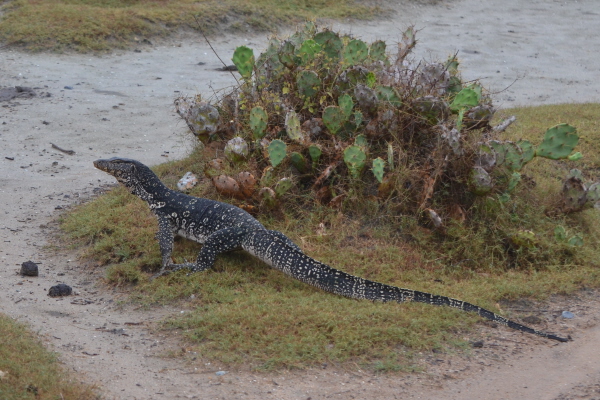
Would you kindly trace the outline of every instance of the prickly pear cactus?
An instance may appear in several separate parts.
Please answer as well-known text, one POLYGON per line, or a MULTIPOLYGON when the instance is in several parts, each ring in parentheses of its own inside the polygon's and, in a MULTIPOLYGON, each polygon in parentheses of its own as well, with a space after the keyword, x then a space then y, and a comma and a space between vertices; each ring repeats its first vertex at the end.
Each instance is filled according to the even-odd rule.
POLYGON ((312 162, 312 166, 314 170, 317 167, 319 160, 322 154, 322 151, 319 145, 313 144, 308 147, 309 154, 311 158, 312 162))
POLYGON ((302 44, 298 50, 297 55, 300 59, 301 65, 306 65, 312 62, 321 50, 321 45, 312 39, 306 39, 302 44))
POLYGON ((376 92, 372 89, 366 85, 358 84, 354 90, 354 94, 360 107, 362 111, 368 114, 372 114, 376 112, 378 104, 378 98, 376 92))
POLYGON ((588 187, 587 192, 587 202, 586 206, 589 207, 593 207, 600 208, 600 183, 593 183, 588 187))
MULTIPOLYGON (((296 199, 304 199, 313 194, 325 204, 352 204, 355 198, 373 195, 375 186, 380 198, 404 204, 398 209, 408 210, 416 204, 423 204, 417 212, 432 206, 444 221, 454 206, 465 210, 472 204, 473 196, 462 193, 466 190, 482 196, 492 193, 502 203, 523 192, 514 191, 522 178, 519 171, 536 156, 575 161, 582 156, 571 152, 579 139, 574 129, 565 124, 551 128, 537 148, 526 140, 514 142, 489 140, 507 126, 490 127, 490 122, 495 110, 489 97, 478 83, 463 82, 456 57, 441 61, 419 61, 407 56, 416 44, 415 31, 412 27, 404 31, 395 59, 387 54, 390 50, 382 40, 368 44, 356 38, 317 28, 312 22, 285 40, 271 39, 266 50, 254 60, 254 52, 244 45, 235 50, 233 60, 243 78, 243 84, 220 97, 219 104, 193 109, 200 100, 181 101, 177 109, 202 141, 222 141, 229 162, 205 168, 205 173, 212 178, 219 176, 236 176, 240 187, 238 197, 272 206, 285 201, 283 177, 298 182, 296 199), (240 171, 261 177, 255 190, 245 190, 238 175, 240 171), (360 177, 365 179, 365 191, 354 190, 360 177), (415 183, 429 175, 431 181, 421 185, 415 183), (200 114, 205 121, 197 122, 200 114)), ((596 200, 600 190, 597 184, 592 190, 596 200)), ((587 199, 592 197, 591 185, 586 192, 587 199)))
POLYGON ((544 136, 544 140, 536 149, 536 156, 549 158, 554 160, 567 158, 577 144, 579 139, 575 128, 567 124, 559 124, 547 130, 544 136))
POLYGON ((303 143, 305 139, 303 134, 301 130, 301 126, 297 115, 295 111, 291 110, 286 114, 285 122, 285 126, 288 137, 292 140, 298 143, 303 143))
POLYGON ((375 177, 379 183, 382 183, 383 181, 384 174, 385 162, 382 158, 378 157, 373 160, 372 166, 372 170, 375 177))
POLYGON ((250 128, 252 130, 254 138, 257 139, 264 138, 268 121, 268 116, 264 108, 260 106, 256 106, 251 110, 249 118, 250 128))
POLYGON ((253 50, 245 46, 241 46, 236 48, 233 55, 232 60, 238 71, 244 79, 248 80, 251 78, 255 63, 255 60, 253 50))
POLYGON ((489 174, 481 167, 474 167, 472 170, 469 182, 470 190, 476 195, 482 196, 487 194, 491 192, 493 185, 492 180, 489 174))
POLYGON ((321 81, 318 75, 315 71, 306 70, 299 72, 296 83, 297 83, 298 92, 301 96, 309 98, 317 94, 319 90, 321 85, 321 81))
POLYGON ((353 178, 358 179, 362 170, 365 166, 366 156, 365 152, 359 146, 355 145, 351 145, 344 150, 344 161, 350 173, 353 178))
POLYGON ((361 63, 365 61, 369 54, 368 48, 365 42, 358 39, 354 39, 349 42, 343 49, 343 59, 346 65, 356 65, 361 63))
POLYGON ((293 182, 290 178, 286 177, 278 181, 275 187, 275 192, 277 196, 277 197, 281 197, 293 187, 293 182))
POLYGON ((289 158, 291 163, 300 173, 304 173, 306 172, 308 168, 307 163, 305 157, 301 154, 297 152, 292 152, 289 158))
POLYGON ((381 101, 389 102, 392 106, 396 107, 400 107, 402 104, 400 97, 397 92, 394 88, 390 86, 378 85, 375 89, 377 98, 381 101))
POLYGON ((274 208, 277 203, 277 199, 275 191, 269 187, 264 187, 259 190, 259 196, 262 204, 270 208, 274 208))
POLYGON ((341 51, 343 47, 343 43, 341 39, 338 34, 329 30, 324 30, 324 31, 317 33, 314 38, 315 42, 321 45, 321 47, 326 57, 330 62, 334 62, 339 60, 341 55, 341 51))
POLYGON ((380 61, 386 64, 390 64, 386 54, 386 44, 383 40, 379 40, 372 43, 369 48, 369 58, 373 61, 380 61))
POLYGON ((295 46, 293 42, 288 40, 288 41, 283 42, 278 52, 278 57, 280 61, 283 65, 289 69, 293 69, 301 63, 300 58, 296 54, 296 50, 295 46))
POLYGON ((267 149, 270 161, 272 166, 275 167, 279 165, 283 161, 286 156, 286 150, 287 146, 283 141, 279 139, 274 139, 276 140, 271 141, 267 149))
POLYGON ((343 125, 346 120, 343 109, 337 106, 329 106, 324 109, 322 117, 323 122, 329 131, 334 135, 341 129, 343 125))
POLYGON ((338 104, 345 118, 345 119, 349 119, 352 114, 354 103, 351 96, 347 94, 342 94, 338 99, 338 104))
POLYGON ((237 136, 228 141, 225 147, 224 151, 225 155, 230 161, 235 162, 239 162, 245 160, 248 156, 248 145, 246 141, 241 137, 237 136))
POLYGON ((207 142, 211 134, 217 131, 220 116, 217 108, 210 104, 205 102, 199 102, 197 103, 191 99, 184 98, 180 98, 175 101, 176 111, 185 121, 191 131, 197 138, 203 142, 207 142))
POLYGON ((587 191, 585 186, 581 179, 575 176, 572 176, 565 180, 562 190, 562 211, 566 213, 581 211, 587 203, 587 191))

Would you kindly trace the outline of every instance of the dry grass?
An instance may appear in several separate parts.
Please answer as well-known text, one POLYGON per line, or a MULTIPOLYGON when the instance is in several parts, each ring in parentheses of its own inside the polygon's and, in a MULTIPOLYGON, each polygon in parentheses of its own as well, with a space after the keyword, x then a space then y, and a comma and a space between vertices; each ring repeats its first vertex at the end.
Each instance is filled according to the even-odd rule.
POLYGON ((0 314, 0 335, 2 342, 0 346, 0 369, 4 374, 0 379, 0 400, 19 400, 23 399, 50 400, 60 399, 71 400, 88 400, 100 398, 93 387, 79 382, 66 372, 57 360, 55 355, 44 348, 39 339, 25 329, 25 327, 6 316, 0 314))
MULTIPOLYGON (((459 311, 416 304, 381 304, 340 298, 295 281, 241 252, 221 255, 212 270, 188 276, 183 272, 149 282, 146 277, 160 265, 158 247, 153 238, 156 224, 144 203, 119 188, 65 215, 63 228, 76 244, 85 245, 85 255, 107 265, 107 279, 110 284, 131 285, 131 299, 148 306, 177 302, 186 312, 164 322, 164 328, 183 335, 203 358, 235 365, 244 363, 258 369, 302 367, 324 363, 356 362, 374 370, 414 369, 411 355, 416 351, 465 346, 469 337, 469 327, 482 319, 459 311)), ((381 282, 459 298, 504 313, 497 306, 498 300, 525 298, 543 299, 551 293, 569 294, 581 287, 600 287, 600 248, 600 213, 595 210, 554 218, 545 216, 544 208, 560 187, 560 179, 578 163, 535 160, 522 171, 537 183, 534 187, 522 186, 508 203, 502 203, 494 198, 482 199, 470 210, 468 223, 451 225, 444 236, 423 228, 413 217, 396 215, 371 202, 354 204, 353 217, 328 208, 291 208, 259 216, 266 227, 283 231, 313 257, 347 272, 381 282), (512 250, 505 245, 507 236, 521 229, 532 230, 536 235, 536 245, 530 249, 512 250), (585 245, 575 248, 554 240, 554 227, 562 224, 571 234, 581 234, 585 245)), ((537 142, 547 127, 555 122, 568 122, 578 128, 583 140, 579 149, 586 157, 581 163, 590 177, 597 171, 600 148, 594 116, 600 113, 600 104, 588 104, 530 108, 507 110, 507 114, 517 114, 520 122, 504 134, 507 139, 522 137, 537 142)), ((203 162, 199 151, 183 161, 160 165, 155 170, 167 184, 173 187, 177 179, 188 170, 200 172, 203 162)), ((175 257, 177 262, 194 259, 199 246, 182 239, 176 243, 175 257)), ((200 185, 193 193, 198 196, 218 198, 211 185, 200 185)), ((510 318, 522 317, 521 313, 511 313, 510 318)))
POLYGON ((229 32, 272 31, 285 24, 292 24, 314 18, 371 18, 382 11, 376 6, 367 6, 353 0, 312 0, 294 1, 256 0, 252 1, 238 0, 217 1, 213 0, 138 0, 11 0, 2 5, 4 16, 0 22, 0 41, 16 44, 33 51, 56 51, 73 50, 86 52, 128 47, 138 41, 169 35, 184 30, 198 29, 194 16, 206 34, 229 32))

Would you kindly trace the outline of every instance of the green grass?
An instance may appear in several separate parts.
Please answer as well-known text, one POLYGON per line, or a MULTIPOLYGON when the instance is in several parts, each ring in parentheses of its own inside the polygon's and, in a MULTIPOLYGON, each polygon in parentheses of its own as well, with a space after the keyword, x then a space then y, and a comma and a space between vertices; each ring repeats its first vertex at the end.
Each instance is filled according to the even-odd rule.
MULTIPOLYGON (((154 235, 156 224, 145 203, 118 187, 92 202, 81 206, 64 216, 62 227, 74 245, 84 247, 83 256, 98 260, 98 264, 107 268, 106 279, 109 284, 130 286, 131 300, 151 308, 155 304, 178 304, 185 312, 164 321, 163 328, 187 339, 203 359, 218 361, 232 366, 247 365, 259 369, 307 367, 328 363, 358 363, 375 371, 412 370, 414 353, 434 349, 448 350, 465 347, 472 325, 483 322, 479 317, 459 311, 416 304, 384 304, 340 298, 295 281, 241 252, 221 255, 212 270, 187 277, 183 272, 149 282, 147 277, 159 267, 160 257, 154 235)), ((581 162, 534 160, 523 171, 535 184, 521 186, 509 202, 501 203, 492 198, 479 200, 468 212, 468 223, 451 224, 444 236, 423 228, 414 217, 397 215, 372 201, 355 204, 348 214, 326 208, 290 208, 258 216, 265 225, 284 232, 313 257, 337 268, 372 280, 462 299, 517 319, 526 315, 499 310, 497 301, 524 298, 542 300, 551 294, 570 294, 581 287, 600 287, 600 213, 596 210, 550 218, 544 212, 553 206, 553 195, 560 191, 561 181, 570 168, 581 167, 589 179, 598 180, 600 145, 597 116, 600 112, 600 103, 526 108, 505 111, 507 115, 516 114, 519 122, 504 134, 503 139, 526 138, 537 144, 546 128, 558 122, 567 122, 577 127, 582 138, 578 149, 586 156, 581 162), (506 246, 507 237, 519 230, 531 230, 536 234, 535 247, 516 250, 506 246), (558 224, 585 239, 583 247, 572 247, 556 241, 553 230, 558 224), (325 235, 318 234, 319 224, 326 226, 325 235)), ((155 171, 171 187, 187 170, 202 171, 202 153, 198 151, 184 160, 158 166, 155 171)), ((200 246, 181 239, 176 243, 175 262, 194 259, 200 246)), ((211 185, 198 185, 193 195, 218 198, 211 185)))
POLYGON ((0 369, 4 374, 0 379, 0 399, 5 400, 54 400, 58 399, 71 400, 86 400, 99 398, 93 388, 74 380, 73 375, 68 375, 62 365, 58 362, 54 353, 49 352, 35 336, 26 330, 22 324, 17 323, 9 317, 0 314, 0 369))
POLYGON ((0 41, 19 45, 30 50, 39 51, 46 50, 61 51, 71 49, 79 51, 100 51, 131 46, 136 41, 169 35, 187 29, 198 29, 194 16, 198 18, 202 30, 208 35, 219 32, 274 31, 285 24, 289 25, 313 18, 371 18, 383 11, 377 7, 365 5, 353 0, 287 0, 283 1, 267 0, 227 0, 223 1, 207 0, 46 0, 13 0, 5 2, 2 6, 4 17, 0 22, 0 41))

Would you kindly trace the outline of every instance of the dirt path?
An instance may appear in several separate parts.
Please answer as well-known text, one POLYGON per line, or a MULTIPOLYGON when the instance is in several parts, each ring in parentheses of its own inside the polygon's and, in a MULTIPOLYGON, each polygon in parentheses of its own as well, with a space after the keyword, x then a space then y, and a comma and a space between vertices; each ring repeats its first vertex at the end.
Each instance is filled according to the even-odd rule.
MULTIPOLYGON (((20 97, 0 102, 0 201, 3 207, 0 228, 0 311, 30 324, 81 378, 98 384, 108 399, 222 398, 227 399, 367 399, 419 398, 470 399, 479 398, 600 399, 600 330, 596 324, 600 311, 597 292, 578 299, 557 299, 550 308, 571 310, 577 317, 563 322, 571 328, 575 341, 562 345, 483 326, 484 348, 474 350, 468 359, 422 355, 428 373, 399 376, 377 376, 357 370, 323 369, 265 375, 237 372, 216 376, 221 367, 162 356, 182 350, 170 340, 150 331, 151 324, 178 309, 137 310, 115 306, 122 294, 98 286, 97 274, 69 253, 44 249, 54 228, 52 222, 63 207, 93 195, 103 185, 114 181, 92 167, 91 160, 118 154, 154 164, 184 156, 191 146, 185 125, 173 112, 172 101, 179 94, 207 93, 234 83, 230 74, 213 70, 221 65, 202 40, 189 38, 165 46, 140 45, 138 50, 100 57, 77 55, 30 55, 11 50, 0 50, 0 87, 34 87, 36 98, 21 92, 20 97), (79 295, 59 300, 46 296, 48 287, 62 281, 73 286, 79 295), (15 273, 27 259, 40 263, 42 276, 25 280, 15 273), (76 152, 71 156, 52 147, 50 143, 76 152)), ((506 0, 502 3, 477 0, 459 0, 435 6, 410 6, 386 20, 352 25, 337 24, 333 26, 366 39, 384 39, 390 44, 396 41, 405 27, 413 22, 420 30, 418 55, 434 59, 459 51, 466 79, 484 78, 484 84, 497 92, 496 102, 503 107, 568 102, 600 101, 600 40, 597 34, 600 6, 596 0, 571 2, 506 0)), ((264 38, 229 38, 213 41, 221 57, 226 58, 242 43, 260 50, 264 38)))

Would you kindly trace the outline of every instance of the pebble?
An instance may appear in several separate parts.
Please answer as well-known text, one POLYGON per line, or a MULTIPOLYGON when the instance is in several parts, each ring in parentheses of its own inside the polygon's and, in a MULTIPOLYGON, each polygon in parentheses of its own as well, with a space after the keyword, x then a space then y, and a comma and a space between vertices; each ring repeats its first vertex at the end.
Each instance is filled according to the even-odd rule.
POLYGON ((215 374, 218 376, 222 376, 228 373, 228 371, 217 371, 215 374))
POLYGON ((22 263, 21 267, 20 274, 24 276, 37 276, 39 275, 39 271, 38 266, 37 264, 31 261, 27 261, 23 263, 22 263))
POLYGON ((567 319, 571 319, 574 318, 574 314, 569 311, 563 311, 562 313, 562 317, 567 319))
POLYGON ((51 297, 53 297, 68 296, 72 294, 72 288, 69 286, 63 283, 53 286, 49 289, 48 294, 51 297))
POLYGON ((191 172, 187 172, 178 182, 177 184, 177 188, 181 191, 185 191, 190 189, 194 187, 198 182, 198 180, 196 176, 191 172))

